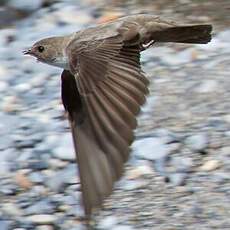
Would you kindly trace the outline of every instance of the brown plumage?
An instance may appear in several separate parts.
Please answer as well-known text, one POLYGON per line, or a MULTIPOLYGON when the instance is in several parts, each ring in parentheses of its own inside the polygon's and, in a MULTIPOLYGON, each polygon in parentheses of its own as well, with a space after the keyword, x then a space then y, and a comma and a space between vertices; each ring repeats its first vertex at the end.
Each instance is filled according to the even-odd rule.
POLYGON ((33 55, 39 60, 46 63, 64 68, 61 76, 62 82, 62 100, 69 117, 81 180, 83 199, 86 217, 90 218, 93 209, 101 206, 105 198, 111 194, 114 183, 122 176, 123 166, 129 156, 129 147, 133 140, 133 130, 137 127, 136 116, 145 101, 145 97, 148 93, 148 82, 141 69, 139 58, 141 51, 147 48, 154 42, 172 42, 205 44, 211 40, 212 25, 178 25, 151 15, 142 14, 140 15, 128 16, 117 20, 62 37, 55 37, 44 39, 34 44, 25 54, 33 55))

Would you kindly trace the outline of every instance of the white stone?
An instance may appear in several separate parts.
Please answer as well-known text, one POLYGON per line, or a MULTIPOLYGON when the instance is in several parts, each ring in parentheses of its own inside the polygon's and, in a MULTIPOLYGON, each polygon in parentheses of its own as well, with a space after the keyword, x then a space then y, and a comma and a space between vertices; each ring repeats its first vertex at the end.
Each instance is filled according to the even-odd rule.
POLYGON ((8 5, 17 9, 22 10, 30 11, 31 10, 35 10, 41 7, 42 4, 42 0, 31 0, 33 1, 29 0, 10 0, 9 2, 8 0, 8 5))
POLYGON ((118 219, 116 217, 112 216, 107 216, 109 217, 106 217, 100 221, 99 225, 100 229, 113 229, 114 226, 118 223, 118 219))
POLYGON ((2 203, 4 204, 0 204, 2 205, 1 210, 5 213, 11 216, 13 216, 18 217, 23 215, 23 212, 22 211, 16 204, 12 203, 2 203))
POLYGON ((169 149, 167 145, 159 138, 149 137, 135 141, 133 144, 133 151, 136 156, 144 159, 151 160, 156 160, 164 157, 169 154, 169 149))
POLYGON ((36 215, 28 216, 28 217, 24 219, 28 219, 27 220, 32 222, 36 224, 50 224, 54 223, 57 219, 54 215, 44 214, 40 214, 36 215))
POLYGON ((72 138, 70 133, 66 133, 62 135, 60 135, 60 136, 56 143, 56 147, 53 151, 54 156, 60 159, 65 160, 74 160, 75 158, 75 151, 74 151, 72 138))
POLYGON ((0 93, 4 92, 9 88, 9 84, 8 83, 4 81, 0 81, 0 93))
POLYGON ((189 147, 191 149, 195 151, 201 151, 205 150, 208 146, 208 138, 207 134, 203 133, 199 134, 193 135, 189 137, 185 140, 185 142, 189 147))
POLYGON ((118 225, 113 228, 111 229, 114 230, 134 230, 134 228, 130 226, 126 225, 118 225))
POLYGON ((147 165, 141 165, 134 168, 128 171, 127 170, 126 177, 129 179, 134 179, 142 177, 148 175, 152 175, 153 173, 153 171, 152 167, 151 167, 146 164, 147 165))
POLYGON ((220 161, 216 160, 210 160, 206 162, 200 167, 201 172, 202 171, 212 171, 219 168, 221 165, 220 161))
POLYGON ((27 83, 22 83, 17 85, 13 88, 18 92, 23 93, 29 91, 31 89, 31 85, 27 83))
POLYGON ((207 80, 205 81, 199 85, 199 86, 196 91, 200 93, 208 93, 212 92, 217 91, 219 87, 218 86, 218 82, 215 80, 207 80))

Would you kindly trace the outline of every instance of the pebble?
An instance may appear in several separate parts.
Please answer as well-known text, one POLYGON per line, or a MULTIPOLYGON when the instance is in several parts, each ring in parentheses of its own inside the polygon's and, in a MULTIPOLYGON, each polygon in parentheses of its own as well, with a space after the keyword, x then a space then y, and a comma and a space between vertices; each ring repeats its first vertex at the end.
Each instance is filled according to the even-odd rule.
POLYGON ((44 182, 45 180, 45 178, 43 174, 39 172, 31 172, 29 176, 29 180, 33 183, 39 184, 44 182))
POLYGON ((114 226, 118 224, 118 220, 117 217, 113 216, 109 216, 101 220, 99 224, 98 224, 100 229, 113 229, 114 226))
POLYGON ((2 110, 3 111, 7 113, 10 113, 19 111, 21 107, 20 104, 20 100, 15 96, 8 96, 4 97, 1 104, 0 103, 0 107, 2 110))
POLYGON ((185 173, 173 173, 169 175, 168 176, 167 180, 169 180, 169 182, 175 186, 181 186, 185 184, 185 181, 187 177, 187 174, 185 173))
POLYGON ((5 220, 1 220, 0 218, 0 230, 11 230, 12 229, 11 226, 11 221, 5 220))
POLYGON ((208 171, 206 172, 210 171, 213 171, 221 167, 221 165, 222 165, 220 161, 216 160, 210 160, 206 162, 200 167, 201 172, 202 171, 208 171))
POLYGON ((26 218, 24 219, 31 222, 32 222, 32 223, 41 225, 54 224, 57 220, 57 219, 54 215, 42 214, 36 214, 38 215, 33 215, 29 216, 26 218))
POLYGON ((77 169, 75 164, 72 164, 63 169, 58 171, 58 172, 53 175, 52 175, 45 181, 46 185, 54 191, 58 192, 62 192, 68 184, 74 184, 79 182, 79 180, 77 174, 77 169))
POLYGON ((31 85, 27 83, 22 83, 20 84, 16 84, 18 85, 14 86, 14 90, 19 93, 25 93, 30 90, 31 90, 31 85))
POLYGON ((165 143, 159 138, 152 138, 148 137, 150 138, 145 138, 138 140, 133 143, 133 151, 136 157, 149 160, 155 160, 166 157, 169 153, 169 149, 165 143))
POLYGON ((23 173, 19 171, 19 172, 16 173, 15 178, 15 182, 23 189, 27 189, 25 190, 31 189, 31 188, 33 185, 33 183, 29 180, 28 176, 23 173))
POLYGON ((112 230, 133 230, 135 229, 128 225, 117 225, 113 227, 112 230))
POLYGON ((12 217, 18 217, 23 215, 23 211, 14 203, 13 202, 11 203, 5 203, 1 204, 1 210, 6 214, 12 217))
POLYGON ((43 170, 48 168, 49 166, 47 162, 42 160, 38 160, 40 161, 33 161, 28 164, 28 167, 33 169, 34 170, 43 170))
POLYGON ((3 93, 8 90, 9 86, 9 84, 8 83, 4 81, 0 81, 0 93, 3 93))
POLYGON ((9 0, 7 4, 11 7, 15 8, 19 10, 30 11, 36 10, 40 8, 42 4, 42 0, 33 0, 32 2, 29 0, 18 1, 16 0, 9 0))
POLYGON ((210 93, 215 92, 219 90, 218 83, 216 80, 207 80, 203 82, 198 86, 199 87, 195 90, 199 93, 210 93))
POLYGON ((47 199, 43 199, 43 200, 37 202, 33 204, 25 209, 25 213, 30 215, 35 214, 50 214, 54 213, 54 207, 51 202, 47 199))
POLYGON ((189 148, 195 152, 203 152, 207 149, 209 141, 208 139, 208 135, 205 133, 200 133, 202 134, 198 134, 190 136, 187 139, 186 137, 185 143, 189 148))
POLYGON ((49 225, 40 225, 39 227, 38 225, 36 229, 39 230, 53 230, 54 229, 53 226, 49 225))
POLYGON ((66 133, 59 137, 58 143, 57 141, 56 143, 56 147, 53 151, 53 155, 57 158, 62 159, 60 160, 65 160, 74 161, 75 159, 75 154, 73 146, 72 138, 70 133, 66 133))
POLYGON ((150 183, 146 180, 142 179, 137 179, 139 180, 130 180, 127 182, 128 181, 123 182, 124 186, 123 184, 122 189, 129 191, 133 190, 137 190, 143 188, 144 188, 150 183))
POLYGON ((147 165, 141 165, 136 167, 132 169, 127 171, 126 176, 127 179, 132 180, 130 179, 135 179, 150 175, 153 175, 153 170, 151 166, 146 164, 147 165))

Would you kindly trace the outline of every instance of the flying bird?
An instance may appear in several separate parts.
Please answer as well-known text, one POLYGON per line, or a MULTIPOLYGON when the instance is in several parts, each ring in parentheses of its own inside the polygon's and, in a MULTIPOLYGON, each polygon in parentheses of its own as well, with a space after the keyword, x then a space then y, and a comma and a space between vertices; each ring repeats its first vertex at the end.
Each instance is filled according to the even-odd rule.
POLYGON ((37 58, 38 61, 64 69, 61 75, 61 85, 62 101, 68 116, 72 133, 80 177, 84 208, 86 218, 90 220, 93 211, 101 207, 105 198, 112 193, 114 182, 121 178, 124 164, 129 157, 130 146, 134 138, 133 130, 137 127, 136 117, 145 101, 149 82, 141 69, 140 60, 140 52, 150 47, 156 42, 169 42, 184 43, 207 44, 211 39, 212 26, 208 24, 202 25, 182 25, 169 21, 163 20, 156 16, 145 14, 138 14, 124 17, 90 28, 76 32, 66 36, 45 38, 37 42, 29 49, 23 52, 37 58))

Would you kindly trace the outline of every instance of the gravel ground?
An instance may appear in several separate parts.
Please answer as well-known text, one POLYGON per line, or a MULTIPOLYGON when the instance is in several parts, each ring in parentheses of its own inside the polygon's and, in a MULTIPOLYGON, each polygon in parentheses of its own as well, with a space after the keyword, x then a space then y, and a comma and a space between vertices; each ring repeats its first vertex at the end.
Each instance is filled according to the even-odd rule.
MULTIPOLYGON (((35 0, 32 5, 30 0, 16 1, 10 0, 2 7, 2 12, 11 12, 9 24, 3 28, 4 20, 0 17, 0 91, 2 98, 0 106, 0 230, 54 230, 59 229, 68 230, 85 229, 82 221, 83 213, 80 203, 81 191, 74 156, 70 133, 60 99, 60 70, 36 62, 31 58, 22 56, 21 51, 38 39, 52 35, 67 34, 96 23, 106 21, 122 14, 161 10, 161 14, 173 19, 183 18, 187 21, 213 22, 216 27, 213 41, 207 45, 181 45, 169 44, 159 45, 143 53, 142 58, 143 67, 151 81, 149 98, 139 117, 139 126, 136 132, 137 139, 133 144, 133 150, 123 178, 117 184, 114 192, 102 211, 95 216, 97 228, 117 230, 148 229, 174 230, 185 229, 230 229, 230 181, 229 176, 230 166, 230 117, 229 113, 230 101, 229 81, 230 63, 229 59, 230 49, 230 29, 225 26, 228 16, 223 8, 221 20, 220 13, 212 15, 216 7, 204 1, 175 1, 171 6, 168 0, 163 10, 162 1, 157 1, 150 7, 149 3, 139 5, 138 1, 129 1, 125 3, 110 1, 110 7, 104 5, 104 1, 85 1, 74 6, 74 1, 67 1, 53 4, 49 1, 35 0), (198 9, 200 5, 202 9, 207 9, 203 15, 197 10, 193 17, 189 9, 198 9), (186 17, 182 12, 190 12, 186 17), (178 10, 176 3, 180 4, 178 10)), ((224 6, 227 1, 220 1, 220 5, 224 6)))

